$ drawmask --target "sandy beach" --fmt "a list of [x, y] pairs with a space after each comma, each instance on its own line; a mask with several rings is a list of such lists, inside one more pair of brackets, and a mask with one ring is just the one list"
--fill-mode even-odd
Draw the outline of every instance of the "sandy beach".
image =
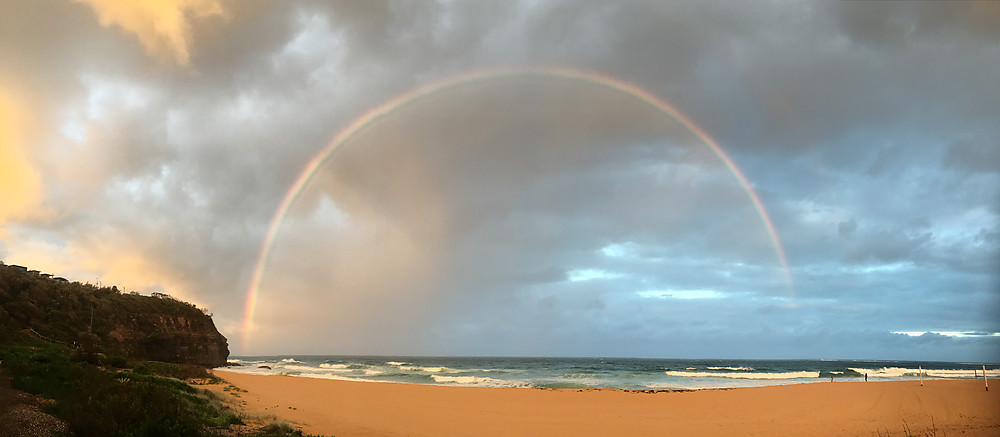
[[[922, 387], [918, 381], [810, 383], [784, 386], [680, 392], [638, 392], [609, 389], [602, 390], [488, 388], [357, 382], [282, 376], [259, 376], [217, 371], [217, 375], [245, 391], [238, 394], [247, 414], [272, 415], [302, 427], [306, 433], [339, 436], [490, 436], [501, 435], [534, 436], [686, 435], [716, 436], [751, 435], [844, 436], [944, 436], [1000, 436], [1000, 380], [991, 391], [984, 390], [983, 380], [929, 380]], [[223, 386], [213, 386], [213, 390], [224, 394]]]

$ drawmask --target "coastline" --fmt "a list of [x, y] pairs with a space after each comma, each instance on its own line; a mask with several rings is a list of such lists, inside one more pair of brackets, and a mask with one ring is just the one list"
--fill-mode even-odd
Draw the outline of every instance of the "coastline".
[[[298, 356], [265, 356], [232, 358], [226, 371], [263, 375], [289, 375], [353, 381], [393, 382], [457, 386], [532, 388], [611, 388], [649, 390], [684, 390], [710, 388], [728, 388], [794, 384], [825, 381], [863, 381], [867, 378], [877, 381], [933, 379], [982, 379], [982, 365], [952, 362], [875, 361], [853, 360], [801, 360], [696, 359], [513, 357], [435, 357], [302, 355]], [[1000, 364], [990, 364], [987, 370], [991, 379], [1000, 379]]]
[[[914, 435], [944, 435], [987, 436], [1000, 434], [1000, 387], [985, 391], [982, 380], [949, 380], [907, 381], [813, 383], [733, 389], [709, 389], [675, 392], [648, 392], [613, 389], [559, 389], [452, 387], [415, 384], [346, 381], [288, 376], [243, 374], [217, 369], [214, 373], [242, 390], [237, 401], [248, 414], [277, 416], [301, 427], [308, 434], [347, 436], [483, 436], [487, 435], [590, 436], [623, 435], [802, 435], [823, 436], [870, 435], [905, 435], [904, 426]], [[221, 385], [211, 389], [226, 395]]]

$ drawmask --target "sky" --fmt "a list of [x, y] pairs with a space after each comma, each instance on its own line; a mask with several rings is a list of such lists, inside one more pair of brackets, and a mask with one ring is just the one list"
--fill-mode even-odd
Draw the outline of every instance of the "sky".
[[234, 354], [332, 354], [720, 358], [814, 358], [1000, 361], [1000, 3], [994, 2], [438, 1], [279, 2], [203, 0], [127, 1], [7, 0], [0, 10], [0, 259], [72, 279], [145, 293], [164, 292], [210, 311]]

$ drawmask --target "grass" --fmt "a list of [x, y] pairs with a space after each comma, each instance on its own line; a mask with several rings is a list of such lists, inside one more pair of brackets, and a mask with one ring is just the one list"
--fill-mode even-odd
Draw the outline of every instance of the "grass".
[[[226, 383], [206, 373], [205, 369], [152, 361], [134, 361], [102, 357], [97, 365], [89, 363], [86, 358], [57, 345], [39, 341], [22, 342], [16, 345], [0, 345], [0, 370], [12, 379], [12, 387], [53, 400], [42, 410], [65, 421], [73, 435], [81, 437], [95, 436], [122, 437], [159, 436], [227, 436], [264, 437], [303, 436], [301, 431], [284, 422], [251, 420], [225, 403], [217, 394], [181, 381], [182, 377], [196, 378], [211, 377], [215, 383]], [[223, 391], [237, 396], [244, 390], [229, 383]], [[254, 427], [245, 423], [252, 421], [258, 424]]]
[[[209, 392], [196, 388], [172, 376], [187, 374], [189, 370], [164, 363], [148, 362], [136, 364], [133, 369], [109, 368], [90, 364], [59, 346], [42, 343], [31, 346], [3, 346], [0, 351], [4, 371], [11, 377], [14, 388], [51, 399], [56, 401], [45, 408], [46, 412], [66, 421], [76, 436], [209, 436], [220, 435], [218, 431], [243, 422], [238, 413], [225, 405]], [[154, 369], [166, 375], [157, 375]]]
[[[215, 393], [192, 386], [222, 382], [203, 367], [148, 360], [157, 359], [211, 365], [216, 340], [224, 341], [207, 313], [191, 304], [164, 296], [152, 297], [123, 292], [116, 287], [104, 287], [46, 279], [0, 262], [0, 377], [10, 380], [11, 389], [3, 385], [4, 393], [16, 393], [15, 389], [43, 397], [42, 410], [66, 422], [72, 435], [81, 437], [94, 436], [277, 436], [302, 434], [287, 424], [246, 425], [243, 414], [226, 405]], [[189, 332], [208, 335], [209, 341], [193, 336], [178, 338], [162, 321], [184, 319]], [[0, 396], [0, 413], [15, 406], [18, 401], [10, 396]], [[130, 335], [125, 340], [109, 334], [114, 330], [123, 330]]]
[[[192, 304], [167, 297], [153, 297], [121, 292], [117, 287], [99, 287], [88, 284], [61, 282], [43, 278], [0, 263], [0, 344], [20, 341], [21, 332], [30, 332], [32, 336], [76, 350], [94, 364], [121, 368], [128, 367], [126, 357], [176, 362], [188, 362], [210, 366], [224, 363], [223, 338], [217, 331], [210, 316]], [[172, 326], [171, 321], [184, 320], [185, 327], [179, 330]], [[112, 336], [111, 331], [118, 331], [120, 335]], [[222, 363], [208, 362], [219, 360], [221, 355]], [[101, 352], [107, 356], [99, 358]]]
[[[900, 434], [904, 437], [939, 437], [938, 430], [932, 416], [931, 419], [931, 427], [919, 432], [919, 433], [912, 430], [905, 420], [903, 420], [902, 427], [903, 434]], [[888, 429], [889, 428], [884, 428], [884, 435], [882, 430], [876, 430], [879, 437], [891, 437], [892, 435]], [[947, 435], [942, 429], [941, 433], [941, 437], [946, 437]]]

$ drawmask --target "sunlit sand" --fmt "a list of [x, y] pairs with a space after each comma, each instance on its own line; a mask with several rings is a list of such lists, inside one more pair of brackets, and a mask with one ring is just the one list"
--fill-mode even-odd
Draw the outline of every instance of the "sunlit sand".
[[248, 414], [276, 416], [300, 426], [307, 433], [342, 436], [475, 436], [508, 435], [522, 436], [707, 435], [885, 436], [926, 435], [1000, 436], [1000, 385], [986, 392], [982, 380], [944, 380], [916, 381], [815, 383], [767, 387], [679, 392], [648, 392], [607, 389], [526, 389], [454, 387], [390, 383], [368, 383], [284, 376], [259, 376], [217, 371], [217, 375], [245, 390], [239, 398]]

